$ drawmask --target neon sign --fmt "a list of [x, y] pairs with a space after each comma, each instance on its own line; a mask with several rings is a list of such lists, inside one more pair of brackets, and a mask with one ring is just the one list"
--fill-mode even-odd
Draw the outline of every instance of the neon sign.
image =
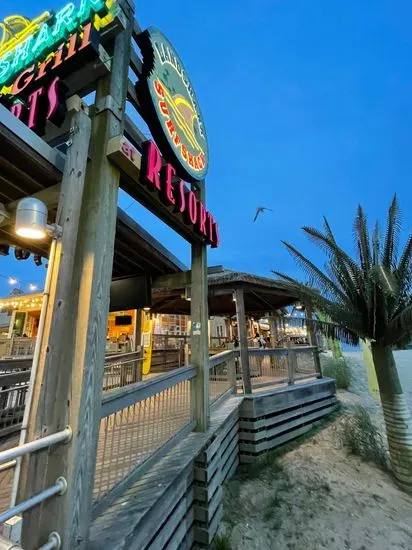
[[63, 8], [40, 25], [38, 23], [33, 26], [33, 31], [30, 35], [24, 28], [19, 36], [12, 36], [11, 47], [7, 47], [8, 42], [3, 46], [4, 54], [0, 58], [0, 86], [9, 85], [20, 71], [35, 61], [42, 61], [61, 44], [65, 42], [72, 33], [83, 25], [93, 20], [95, 15], [102, 17], [107, 16], [108, 9], [104, 0], [82, 0], [78, 9], [71, 1]]
[[205, 178], [208, 168], [209, 159], [207, 138], [203, 119], [195, 93], [182, 63], [176, 51], [166, 37], [157, 28], [151, 27], [139, 35], [137, 40], [143, 54], [143, 73], [136, 86], [136, 90], [145, 112], [146, 121], [165, 158], [172, 163], [180, 177], [188, 181], [194, 182]]
[[[143, 148], [140, 177], [140, 181], [148, 186], [152, 190], [158, 192], [161, 200], [166, 206], [172, 207], [175, 213], [181, 213], [186, 224], [193, 226], [194, 231], [200, 235], [204, 240], [214, 248], [218, 247], [220, 243], [218, 225], [215, 221], [213, 215], [207, 211], [203, 203], [197, 199], [195, 193], [187, 189], [185, 184], [182, 179], [175, 180], [176, 170], [171, 164], [162, 162], [162, 157], [159, 150], [153, 142], [149, 141], [143, 144]], [[123, 154], [130, 156], [130, 145], [125, 144], [127, 151], [122, 150]]]
[[[0, 59], [0, 73], [4, 79], [0, 81], [9, 83], [10, 75], [14, 75], [9, 87], [3, 88], [0, 94], [0, 100], [11, 112], [31, 129], [40, 135], [44, 134], [47, 120], [60, 127], [64, 120], [66, 112], [65, 101], [66, 87], [63, 80], [73, 70], [98, 56], [99, 36], [95, 26], [102, 27], [110, 21], [111, 14], [107, 15], [108, 9], [103, 0], [82, 0], [79, 8], [75, 9], [74, 4], [68, 4], [53, 17], [46, 12], [32, 22], [20, 16], [12, 16], [13, 27], [8, 27], [8, 32], [4, 34], [0, 43], [1, 51], [6, 52]], [[16, 68], [20, 69], [16, 74]]]

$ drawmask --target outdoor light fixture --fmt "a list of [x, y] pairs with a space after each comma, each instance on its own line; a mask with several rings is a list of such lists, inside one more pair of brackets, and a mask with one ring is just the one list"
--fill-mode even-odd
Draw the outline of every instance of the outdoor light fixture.
[[30, 284], [29, 287], [30, 290], [33, 291], [37, 290], [37, 285], [33, 284]]
[[142, 309], [146, 312], [148, 312], [152, 309], [149, 307], [145, 307]]
[[12, 277], [10, 277], [8, 281], [10, 285], [13, 285], [17, 284], [17, 279], [16, 279]]
[[42, 264], [42, 259], [41, 255], [34, 255], [34, 262], [36, 266], [41, 266]]
[[55, 224], [51, 225], [47, 224], [47, 214], [48, 216], [47, 206], [41, 201], [33, 197], [28, 197], [19, 201], [16, 211], [16, 217], [15, 228], [16, 234], [27, 239], [38, 240], [44, 239], [48, 235], [55, 237], [61, 236], [61, 228]]
[[15, 248], [14, 253], [16, 259], [19, 260], [27, 260], [30, 256], [30, 252], [26, 250], [24, 250], [20, 248]]

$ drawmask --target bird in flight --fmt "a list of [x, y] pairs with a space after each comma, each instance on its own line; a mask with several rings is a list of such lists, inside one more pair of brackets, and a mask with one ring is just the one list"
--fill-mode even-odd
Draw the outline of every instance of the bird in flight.
[[269, 208], [263, 207], [258, 207], [256, 211], [256, 213], [253, 222], [255, 222], [260, 214], [264, 212], [265, 211], [270, 211], [272, 212], [273, 210]]

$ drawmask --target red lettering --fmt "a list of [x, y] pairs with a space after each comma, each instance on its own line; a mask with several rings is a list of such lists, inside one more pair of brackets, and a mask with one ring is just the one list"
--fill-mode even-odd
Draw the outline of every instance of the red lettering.
[[37, 81], [44, 77], [46, 73], [46, 70], [48, 66], [53, 60], [54, 59], [53, 57], [49, 57], [39, 65], [39, 67], [37, 75], [35, 79]]
[[159, 190], [161, 189], [159, 174], [161, 167], [162, 161], [160, 153], [158, 149], [152, 141], [143, 142], [142, 169], [143, 181], [147, 184], [153, 186]]
[[162, 188], [161, 193], [161, 197], [164, 203], [168, 205], [175, 205], [176, 201], [173, 194], [173, 177], [175, 176], [176, 172], [172, 165], [168, 164], [162, 167], [161, 172]]
[[10, 112], [16, 117], [20, 120], [21, 120], [23, 113], [23, 104], [20, 102], [18, 101], [12, 105], [10, 109]]
[[175, 128], [173, 123], [171, 119], [169, 119], [166, 123], [166, 125], [168, 129], [171, 136], [172, 136], [175, 131]]
[[130, 159], [130, 148], [128, 143], [124, 141], [123, 141], [121, 145], [121, 151], [126, 157]]
[[178, 146], [181, 142], [179, 135], [176, 133], [174, 137], [173, 141], [176, 146]]
[[176, 199], [175, 211], [178, 212], [183, 213], [185, 210], [186, 206], [186, 202], [185, 185], [184, 181], [180, 179], [179, 183], [175, 184], [175, 191], [179, 191], [178, 192]]
[[213, 243], [213, 234], [214, 236], [213, 228], [214, 220], [213, 215], [209, 212], [207, 212], [207, 218], [208, 228], [207, 226], [208, 239], [210, 243]]
[[163, 88], [161, 84], [158, 80], [155, 80], [154, 84], [155, 88], [156, 91], [159, 96], [164, 97], [165, 93]]
[[163, 101], [159, 101], [159, 105], [160, 109], [163, 114], [168, 115], [169, 113], [168, 107], [166, 102], [162, 100]]
[[77, 33], [75, 33], [70, 36], [68, 44], [68, 49], [67, 54], [65, 58], [65, 61], [74, 55], [76, 52]]
[[64, 45], [61, 45], [57, 51], [56, 52], [54, 58], [54, 63], [52, 68], [53, 70], [55, 69], [62, 64], [62, 57]]
[[12, 95], [15, 95], [23, 91], [30, 83], [34, 77], [34, 73], [35, 65], [32, 65], [20, 74], [14, 83], [11, 92]]
[[43, 94], [44, 88], [42, 87], [30, 94], [28, 98], [29, 110], [29, 114], [27, 126], [31, 129], [35, 129], [36, 125], [39, 108], [40, 104], [39, 97]]
[[181, 152], [182, 152], [182, 156], [184, 160], [188, 160], [187, 159], [188, 152], [186, 147], [183, 143], [182, 145]]
[[188, 194], [187, 199], [187, 210], [186, 208], [188, 222], [196, 225], [197, 217], [197, 201], [195, 193], [191, 190]]
[[211, 245], [212, 248], [217, 248], [220, 244], [220, 237], [219, 232], [218, 225], [215, 221], [213, 224], [213, 237]]
[[90, 38], [92, 27], [92, 23], [90, 22], [84, 27], [83, 31], [83, 35], [81, 45], [79, 46], [78, 51], [82, 51], [81, 50], [86, 48], [91, 43]]
[[198, 207], [198, 223], [197, 227], [201, 235], [206, 236], [207, 234], [206, 225], [206, 221], [207, 217], [206, 210], [202, 202], [200, 201], [199, 200]]
[[195, 166], [193, 164], [193, 155], [190, 153], [188, 153], [188, 162], [191, 167]]
[[49, 108], [46, 116], [47, 120], [49, 120], [55, 125], [59, 126], [63, 123], [66, 114], [65, 91], [65, 87], [61, 81], [60, 77], [56, 77], [52, 82], [48, 90], [48, 94]]

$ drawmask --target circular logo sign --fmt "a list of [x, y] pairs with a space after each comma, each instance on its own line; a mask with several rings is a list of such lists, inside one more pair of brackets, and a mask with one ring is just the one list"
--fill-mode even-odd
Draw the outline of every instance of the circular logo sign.
[[204, 122], [194, 90], [183, 65], [175, 49], [164, 35], [157, 28], [150, 27], [138, 36], [138, 44], [143, 54], [143, 73], [136, 86], [137, 92], [144, 111], [143, 115], [155, 140], [164, 156], [173, 166], [180, 177], [188, 181], [197, 181], [205, 178], [208, 167], [208, 145]]

